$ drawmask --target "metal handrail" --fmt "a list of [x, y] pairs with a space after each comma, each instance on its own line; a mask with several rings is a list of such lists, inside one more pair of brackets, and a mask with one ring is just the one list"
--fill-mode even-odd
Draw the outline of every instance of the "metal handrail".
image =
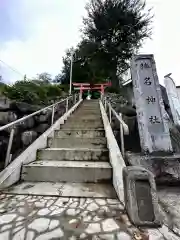
[[108, 102], [108, 106], [111, 110], [113, 114], [117, 119], [119, 121], [123, 128], [124, 132], [125, 135], [129, 135], [129, 128], [127, 124], [123, 121], [122, 117], [119, 116], [117, 112], [113, 109], [112, 105]]
[[[58, 104], [60, 104], [64, 102], [66, 102], [66, 113], [69, 109], [69, 100], [73, 99], [73, 95], [72, 95], [60, 101], [48, 106], [33, 113], [29, 115], [19, 119], [15, 121], [4, 126], [0, 127], [0, 131], [2, 131], [6, 129], [11, 128], [9, 140], [6, 154], [5, 163], [5, 167], [11, 162], [12, 154], [11, 155], [11, 150], [13, 142], [13, 140], [15, 132], [15, 126], [20, 123], [23, 122], [28, 119], [48, 109], [52, 109], [51, 126], [54, 124], [55, 108]], [[77, 96], [75, 93], [74, 97], [75, 97], [73, 104], [77, 104], [75, 103], [79, 100], [75, 98]]]
[[15, 121], [5, 125], [1, 127], [0, 126], [0, 131], [2, 131], [10, 127], [12, 127], [23, 121], [24, 121], [42, 112], [48, 109], [52, 108], [61, 103], [67, 100], [68, 98], [68, 100], [72, 98], [72, 96], [68, 97], [67, 98], [62, 100], [58, 102], [48, 106], [33, 113], [27, 116], [21, 118]]
[[129, 128], [127, 124], [123, 121], [122, 117], [122, 113], [119, 113], [119, 114], [115, 111], [110, 102], [109, 103], [105, 97], [102, 98], [102, 102], [104, 105], [105, 111], [107, 111], [107, 107], [108, 107], [109, 113], [109, 121], [111, 125], [112, 119], [112, 114], [114, 115], [119, 122], [120, 124], [120, 133], [121, 147], [121, 151], [123, 158], [125, 155], [124, 139], [124, 135], [129, 135]]

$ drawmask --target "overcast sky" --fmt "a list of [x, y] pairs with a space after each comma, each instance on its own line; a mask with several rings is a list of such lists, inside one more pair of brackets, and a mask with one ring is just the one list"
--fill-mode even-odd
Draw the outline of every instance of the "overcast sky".
[[[66, 49], [77, 44], [80, 38], [80, 34], [79, 30], [82, 25], [82, 18], [86, 13], [84, 7], [87, 0], [0, 0], [0, 1], [0, 59], [19, 71], [20, 73], [25, 74], [30, 78], [39, 73], [46, 71], [52, 74], [53, 76], [60, 72], [62, 65], [62, 57]], [[152, 40], [147, 40], [140, 52], [143, 53], [154, 53], [160, 82], [163, 82], [163, 76], [168, 73], [172, 72], [172, 75], [177, 85], [180, 85], [180, 57], [180, 27], [180, 16], [179, 12], [180, 6], [180, 0], [147, 0], [147, 7], [153, 7], [154, 16], [153, 31]], [[21, 75], [15, 73], [0, 62], [0, 72], [6, 80], [12, 81], [16, 79], [21, 79]]]

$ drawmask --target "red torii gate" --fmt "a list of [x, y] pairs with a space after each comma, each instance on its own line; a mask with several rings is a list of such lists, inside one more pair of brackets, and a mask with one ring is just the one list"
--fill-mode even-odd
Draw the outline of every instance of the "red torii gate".
[[83, 91], [86, 90], [99, 90], [101, 93], [102, 96], [104, 93], [104, 91], [106, 87], [111, 86], [111, 82], [107, 82], [109, 83], [100, 83], [91, 85], [90, 83], [72, 83], [73, 86], [77, 88], [73, 88], [76, 90], [80, 90], [80, 95], [82, 95]]

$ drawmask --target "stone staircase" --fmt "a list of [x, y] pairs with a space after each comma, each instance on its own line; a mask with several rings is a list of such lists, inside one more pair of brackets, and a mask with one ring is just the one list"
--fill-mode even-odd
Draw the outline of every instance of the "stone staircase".
[[109, 160], [109, 154], [106, 143], [105, 133], [101, 116], [99, 101], [95, 100], [84, 101], [74, 113], [68, 119], [65, 124], [61, 126], [60, 130], [55, 131], [54, 138], [49, 138], [47, 142], [47, 148], [38, 150], [37, 155], [37, 160], [22, 167], [21, 184], [18, 184], [10, 188], [11, 193], [20, 194], [63, 196], [64, 197], [83, 197], [116, 198], [116, 194], [112, 185], [112, 169]]

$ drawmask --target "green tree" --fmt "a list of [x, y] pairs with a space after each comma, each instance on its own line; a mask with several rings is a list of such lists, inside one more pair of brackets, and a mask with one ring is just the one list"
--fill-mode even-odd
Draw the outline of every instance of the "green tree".
[[47, 73], [48, 72], [44, 72], [37, 75], [39, 77], [36, 79], [46, 84], [52, 82], [52, 79], [51, 74]]
[[151, 34], [151, 30], [150, 26], [152, 18], [151, 14], [151, 10], [145, 11], [145, 2], [141, 0], [90, 0], [86, 7], [87, 11], [87, 17], [83, 19], [84, 25], [83, 32], [85, 37], [91, 41], [97, 44], [102, 54], [104, 67], [108, 70], [109, 74], [108, 75], [112, 82], [114, 86], [118, 86], [118, 76], [128, 68], [127, 60], [131, 58], [134, 52], [138, 50], [142, 44], [144, 39], [148, 38]]

